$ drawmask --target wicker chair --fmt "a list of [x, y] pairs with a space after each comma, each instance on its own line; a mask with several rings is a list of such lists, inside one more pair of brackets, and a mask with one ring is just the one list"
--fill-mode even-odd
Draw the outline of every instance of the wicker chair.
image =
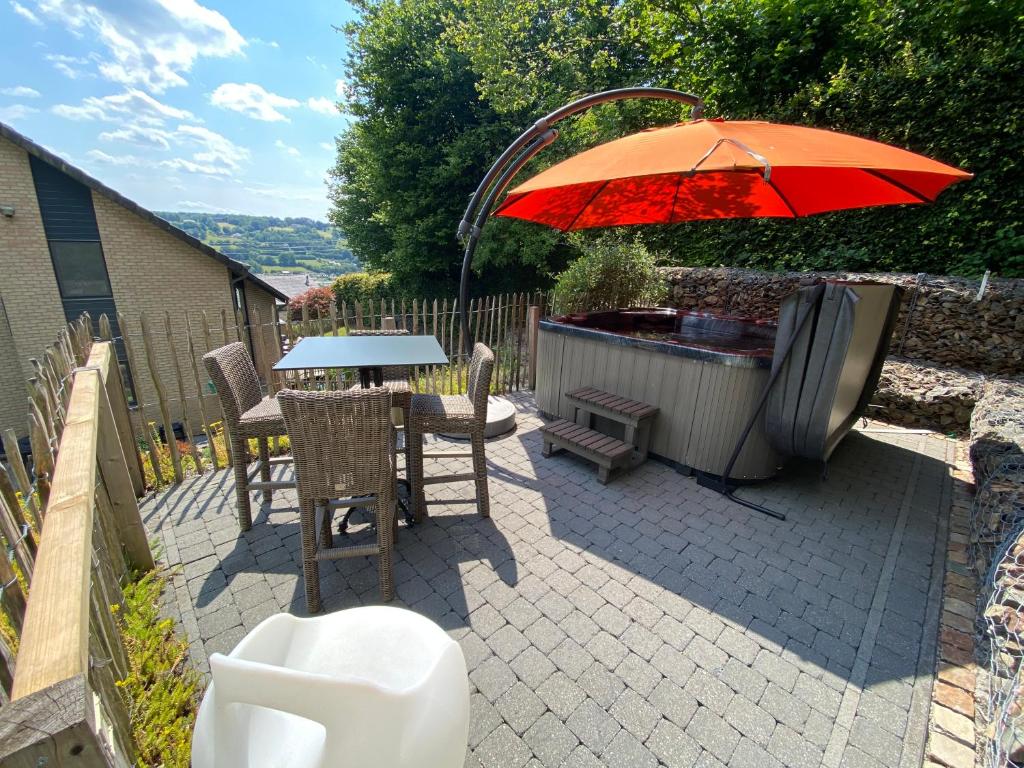
[[[291, 462], [287, 457], [272, 461], [269, 457], [268, 438], [285, 435], [285, 426], [278, 403], [273, 397], [263, 397], [255, 368], [243, 343], [237, 342], [212, 350], [203, 356], [203, 361], [214, 384], [223, 409], [230, 443], [235, 480], [239, 525], [242, 531], [250, 530], [252, 522], [249, 492], [260, 489], [268, 502], [272, 501], [273, 490], [294, 487], [292, 482], [270, 481], [271, 464]], [[258, 445], [258, 467], [250, 474], [248, 470], [248, 439], [256, 438]], [[260, 475], [260, 482], [252, 482], [257, 471]]]
[[[410, 370], [408, 366], [384, 366], [382, 370], [383, 378], [383, 385], [392, 393], [392, 408], [400, 408], [403, 412], [403, 424], [408, 424], [409, 408], [411, 403], [412, 389], [410, 383]], [[348, 336], [404, 336], [409, 335], [409, 331], [402, 329], [394, 330], [352, 330], [348, 332]], [[360, 384], [356, 384], [352, 389], [360, 388]]]
[[[351, 391], [308, 392], [283, 390], [278, 395], [293, 453], [300, 510], [301, 546], [307, 605], [309, 612], [320, 611], [319, 560], [378, 555], [379, 559], [380, 590], [385, 601], [393, 598], [393, 582], [391, 556], [396, 524], [395, 505], [394, 430], [390, 420], [391, 394], [384, 387]], [[375, 508], [377, 542], [373, 544], [334, 547], [331, 530], [331, 518], [333, 509], [357, 507]]]
[[[421, 520], [427, 515], [424, 485], [467, 480], [474, 480], [476, 485], [476, 501], [481, 517], [489, 517], [489, 502], [484, 445], [484, 432], [486, 425], [487, 403], [495, 356], [485, 345], [477, 343], [474, 348], [469, 370], [467, 395], [412, 394], [407, 432], [409, 467], [412, 501], [417, 520]], [[429, 433], [439, 433], [469, 435], [471, 443], [471, 452], [440, 452], [426, 455], [423, 451], [423, 436]], [[472, 457], [474, 471], [470, 474], [445, 475], [424, 477], [424, 458], [459, 458]]]

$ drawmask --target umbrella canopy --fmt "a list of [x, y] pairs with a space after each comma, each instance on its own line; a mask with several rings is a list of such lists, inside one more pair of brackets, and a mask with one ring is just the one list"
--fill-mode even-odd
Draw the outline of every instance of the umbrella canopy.
[[884, 205], [930, 203], [948, 186], [973, 174], [889, 145], [828, 130], [763, 122], [713, 119], [686, 122], [642, 132], [603, 144], [559, 163], [512, 190], [494, 215], [530, 220], [565, 231], [607, 226], [667, 223], [706, 219], [762, 217], [796, 217], [836, 210]]

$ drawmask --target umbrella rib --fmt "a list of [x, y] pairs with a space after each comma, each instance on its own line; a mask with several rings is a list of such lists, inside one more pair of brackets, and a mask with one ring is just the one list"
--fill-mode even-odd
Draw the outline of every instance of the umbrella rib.
[[773, 189], [791, 213], [794, 218], [800, 217], [799, 215], [787, 198], [777, 186], [774, 181], [769, 179], [767, 182], [769, 186]]
[[586, 210], [594, 201], [599, 194], [604, 191], [605, 187], [609, 184], [610, 180], [609, 179], [602, 182], [600, 186], [586, 203], [581, 207], [579, 211], [570, 223], [563, 231], [571, 231], [574, 225]]
[[681, 173], [677, 175], [677, 182], [673, 198], [672, 204], [669, 210], [669, 214], [667, 224], [673, 223], [674, 213], [683, 176]]
[[933, 203], [934, 200], [923, 195], [912, 188], [890, 177], [884, 173], [875, 169], [863, 168], [859, 170], [882, 180], [889, 184], [914, 197], [922, 203]]

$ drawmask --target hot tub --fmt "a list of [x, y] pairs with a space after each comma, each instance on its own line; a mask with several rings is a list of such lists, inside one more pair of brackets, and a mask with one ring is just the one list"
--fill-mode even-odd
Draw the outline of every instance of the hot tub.
[[[768, 322], [671, 309], [653, 308], [593, 312], [547, 318], [539, 323], [536, 400], [543, 415], [574, 420], [574, 407], [564, 394], [588, 385], [660, 408], [651, 436], [651, 454], [683, 470], [720, 475], [767, 382], [772, 363], [776, 326]], [[730, 476], [735, 480], [757, 480], [773, 477], [782, 461], [767, 439], [761, 414]], [[621, 427], [609, 422], [596, 425], [602, 431], [621, 437]]]

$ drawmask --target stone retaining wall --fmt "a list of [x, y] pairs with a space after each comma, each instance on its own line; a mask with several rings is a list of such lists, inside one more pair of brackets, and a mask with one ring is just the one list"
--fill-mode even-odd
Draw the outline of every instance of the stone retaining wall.
[[677, 307], [775, 320], [781, 299], [804, 279], [814, 277], [885, 282], [904, 286], [906, 290], [892, 345], [892, 354], [916, 361], [924, 361], [991, 374], [1015, 374], [1024, 371], [1024, 279], [991, 279], [982, 299], [975, 301], [980, 285], [979, 281], [960, 278], [902, 274], [823, 273], [778, 273], [727, 268], [693, 268], [673, 267], [660, 270], [669, 283], [669, 305]]
[[[967, 690], [977, 692], [978, 764], [987, 768], [1024, 764], [1024, 679], [1020, 676], [1024, 658], [1024, 614], [1021, 609], [1024, 592], [1024, 378], [987, 380], [971, 417], [969, 455], [977, 492], [971, 505], [967, 537], [954, 528], [951, 532], [947, 568], [970, 567], [976, 582], [976, 603], [967, 605], [959, 594], [956, 606], [959, 617], [970, 621], [960, 629], [972, 629], [974, 636], [968, 646], [962, 632], [952, 637], [967, 650], [978, 650], [980, 670], [969, 656], [952, 666]], [[942, 747], [973, 746], [962, 734], [958, 736], [943, 724], [960, 723], [948, 713], [950, 701], [935, 700], [928, 756], [950, 768], [961, 768], [955, 752]], [[963, 571], [947, 573], [947, 585]], [[943, 643], [949, 630], [943, 626]], [[973, 758], [964, 768], [974, 765]]]

